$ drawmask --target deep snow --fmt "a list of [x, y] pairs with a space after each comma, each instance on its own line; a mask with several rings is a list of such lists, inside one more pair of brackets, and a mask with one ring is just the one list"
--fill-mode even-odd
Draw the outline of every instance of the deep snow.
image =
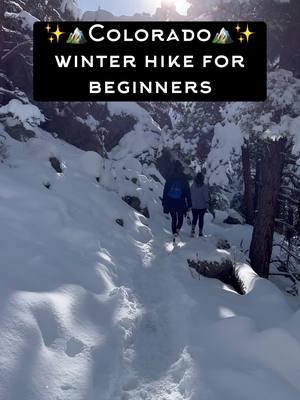
[[[162, 180], [154, 166], [142, 166], [132, 155], [129, 136], [122, 141], [126, 146], [115, 149], [110, 160], [106, 162], [93, 153], [85, 153], [36, 128], [38, 137], [23, 144], [7, 137], [9, 158], [0, 165], [1, 274], [0, 287], [0, 399], [11, 400], [200, 400], [283, 400], [298, 400], [300, 395], [300, 311], [293, 311], [280, 291], [271, 283], [251, 275], [238, 248], [241, 240], [247, 249], [251, 231], [247, 225], [227, 226], [206, 215], [206, 238], [190, 239], [186, 225], [179, 244], [174, 250], [170, 242], [170, 222], [162, 212], [159, 197], [163, 186], [149, 176], [154, 173]], [[241, 296], [219, 281], [197, 276], [187, 268], [187, 258], [196, 256], [213, 259], [222, 257], [215, 249], [218, 238], [227, 238], [233, 246], [231, 253], [222, 253], [238, 262], [247, 282], [247, 295]], [[148, 221], [121, 200], [121, 195], [134, 193], [140, 196], [144, 206], [148, 206], [151, 217]], [[62, 162], [65, 171], [58, 175], [49, 164], [48, 156], [57, 156]], [[124, 227], [117, 224], [115, 219], [123, 219]], [[131, 181], [135, 176], [138, 184]], [[100, 184], [95, 180], [100, 175]]]

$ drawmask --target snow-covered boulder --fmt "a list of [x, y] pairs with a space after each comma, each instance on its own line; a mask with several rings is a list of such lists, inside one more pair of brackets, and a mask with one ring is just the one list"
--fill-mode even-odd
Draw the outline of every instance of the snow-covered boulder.
[[233, 265], [230, 259], [226, 258], [219, 261], [204, 260], [206, 259], [200, 260], [188, 260], [189, 267], [195, 269], [198, 273], [202, 275], [210, 278], [214, 278], [222, 280], [231, 274], [233, 270]]
[[100, 178], [101, 175], [103, 175], [104, 161], [102, 157], [97, 153], [93, 151], [87, 151], [82, 154], [80, 161], [83, 171], [88, 175], [95, 178]]
[[5, 116], [3, 115], [11, 116], [24, 126], [25, 129], [30, 129], [41, 124], [41, 122], [46, 121], [44, 116], [38, 107], [29, 103], [27, 104], [22, 103], [19, 99], [13, 99], [7, 104], [1, 107], [0, 108], [0, 116]]
[[235, 225], [238, 224], [242, 224], [244, 223], [244, 219], [237, 211], [233, 209], [229, 209], [228, 211], [228, 215], [224, 220], [223, 222], [227, 224]]

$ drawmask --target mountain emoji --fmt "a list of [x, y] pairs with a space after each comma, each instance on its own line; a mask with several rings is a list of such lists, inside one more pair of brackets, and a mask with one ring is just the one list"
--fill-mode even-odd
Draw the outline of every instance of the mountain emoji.
[[224, 28], [222, 28], [220, 32], [216, 34], [215, 39], [214, 37], [213, 43], [218, 44], [228, 44], [233, 43], [233, 40], [232, 40], [230, 35], [228, 31]]
[[87, 42], [87, 41], [84, 36], [83, 32], [77, 28], [76, 28], [73, 33], [70, 33], [70, 34], [67, 41], [68, 44], [83, 44]]

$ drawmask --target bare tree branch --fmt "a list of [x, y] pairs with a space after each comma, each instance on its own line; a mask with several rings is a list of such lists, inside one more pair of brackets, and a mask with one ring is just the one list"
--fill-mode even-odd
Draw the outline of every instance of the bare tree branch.
[[278, 247], [282, 249], [288, 254], [292, 257], [299, 262], [300, 262], [300, 257], [295, 254], [292, 252], [285, 246], [279, 243], [275, 243], [274, 242], [273, 247]]

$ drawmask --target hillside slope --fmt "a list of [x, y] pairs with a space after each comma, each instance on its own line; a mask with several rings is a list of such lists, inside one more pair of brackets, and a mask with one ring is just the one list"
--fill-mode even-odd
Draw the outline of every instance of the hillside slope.
[[[71, 400], [165, 399], [188, 400], [298, 399], [300, 392], [299, 366], [300, 352], [300, 312], [294, 313], [279, 290], [268, 282], [253, 276], [245, 296], [240, 296], [229, 287], [216, 280], [197, 277], [188, 270], [186, 260], [197, 255], [209, 259], [217, 259], [225, 255], [235, 257], [234, 245], [249, 241], [250, 226], [225, 226], [206, 217], [206, 239], [190, 239], [185, 228], [178, 246], [174, 250], [170, 243], [169, 221], [162, 212], [159, 197], [162, 190], [161, 177], [153, 165], [140, 164], [134, 156], [129, 136], [112, 154], [109, 162], [92, 152], [84, 152], [51, 136], [47, 132], [35, 128], [36, 137], [25, 143], [12, 140], [1, 127], [1, 134], [7, 135], [8, 157], [0, 166], [1, 269], [0, 292], [0, 398], [8, 400]], [[120, 197], [136, 193], [142, 200], [142, 205], [148, 207], [150, 218], [146, 218], [128, 206]], [[228, 238], [233, 246], [232, 253], [215, 249], [218, 238]], [[63, 171], [60, 175], [50, 166], [49, 157], [58, 157]], [[100, 183], [95, 179], [99, 175]]]

